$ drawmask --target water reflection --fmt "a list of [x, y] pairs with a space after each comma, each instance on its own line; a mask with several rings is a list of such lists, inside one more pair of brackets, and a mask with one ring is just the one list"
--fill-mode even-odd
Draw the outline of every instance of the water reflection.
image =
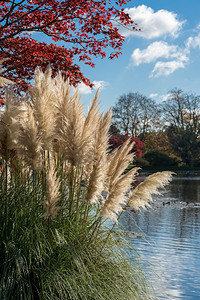
[[[175, 177], [172, 182], [167, 188], [162, 198], [157, 197], [152, 208], [137, 214], [130, 211], [122, 215], [121, 222], [127, 231], [135, 232], [138, 234], [142, 234], [143, 238], [131, 238], [131, 243], [134, 243], [136, 249], [139, 250], [143, 259], [148, 261], [151, 264], [144, 264], [145, 269], [150, 275], [155, 289], [159, 299], [188, 299], [195, 300], [200, 299], [200, 261], [199, 259], [200, 249], [200, 175], [187, 176], [183, 174]], [[141, 179], [145, 179], [143, 174]]]

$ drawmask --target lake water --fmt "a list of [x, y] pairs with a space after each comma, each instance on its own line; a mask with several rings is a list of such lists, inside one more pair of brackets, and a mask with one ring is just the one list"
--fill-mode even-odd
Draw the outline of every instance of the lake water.
[[[138, 236], [142, 235], [142, 238], [131, 238], [130, 242], [134, 244], [135, 249], [138, 250], [142, 258], [149, 263], [144, 263], [144, 270], [150, 277], [158, 299], [169, 299], [200, 300], [200, 174], [186, 174], [175, 175], [173, 180], [166, 189], [162, 197], [154, 197], [155, 201], [151, 209], [146, 210], [136, 214], [130, 211], [123, 214], [121, 218], [121, 222], [127, 231], [138, 233]], [[144, 180], [146, 173], [140, 176], [139, 180]]]

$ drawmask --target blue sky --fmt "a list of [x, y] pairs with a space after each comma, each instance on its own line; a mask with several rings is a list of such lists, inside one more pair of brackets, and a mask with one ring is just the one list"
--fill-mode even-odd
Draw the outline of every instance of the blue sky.
[[[138, 92], [151, 97], [159, 103], [165, 99], [170, 89], [177, 87], [182, 89], [186, 92], [192, 92], [200, 95], [200, 0], [153, 0], [145, 1], [134, 0], [124, 7], [131, 16], [138, 24], [142, 31], [137, 33], [123, 30], [123, 34], [126, 35], [126, 40], [122, 49], [123, 54], [117, 59], [112, 60], [104, 59], [95, 59], [95, 68], [82, 65], [82, 70], [85, 76], [95, 83], [97, 87], [101, 86], [100, 100], [102, 109], [106, 110], [115, 103], [121, 94], [132, 92]], [[89, 105], [94, 95], [95, 89], [92, 91], [87, 87], [82, 84], [79, 87], [83, 104]]]

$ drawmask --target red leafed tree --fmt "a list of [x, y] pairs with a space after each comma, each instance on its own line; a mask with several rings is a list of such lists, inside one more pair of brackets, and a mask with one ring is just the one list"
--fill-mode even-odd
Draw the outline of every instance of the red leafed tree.
[[[107, 56], [111, 59], [118, 56], [121, 52], [121, 47], [124, 41], [124, 37], [119, 32], [119, 23], [123, 26], [130, 25], [134, 31], [136, 25], [124, 11], [121, 6], [130, 0], [57, 0], [17, 0], [5, 1], [0, 1], [0, 59], [10, 58], [3, 63], [5, 68], [3, 76], [17, 83], [21, 90], [26, 90], [28, 87], [28, 82], [32, 77], [36, 66], [40, 66], [44, 70], [50, 62], [54, 75], [58, 70], [62, 71], [64, 77], [69, 77], [73, 86], [82, 81], [87, 85], [91, 85], [89, 79], [85, 78], [78, 65], [74, 61], [76, 58], [93, 67], [92, 57], [99, 57], [103, 58]], [[34, 37], [40, 32], [40, 41]], [[108, 53], [104, 52], [107, 47], [112, 50]], [[45, 42], [47, 36], [49, 43]]]
[[134, 152], [136, 156], [136, 158], [141, 157], [142, 155], [143, 142], [138, 138], [134, 138], [129, 135], [129, 133], [124, 134], [126, 135], [112, 135], [109, 140], [110, 147], [112, 150], [118, 147], [120, 147], [129, 137], [131, 142], [134, 142], [132, 150], [132, 152]]

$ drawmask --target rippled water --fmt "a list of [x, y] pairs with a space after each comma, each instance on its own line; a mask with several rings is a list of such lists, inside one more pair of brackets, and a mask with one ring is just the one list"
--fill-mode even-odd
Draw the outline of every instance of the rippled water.
[[[196, 300], [200, 299], [200, 175], [178, 174], [173, 180], [167, 188], [163, 196], [156, 198], [152, 208], [137, 214], [133, 212], [127, 212], [122, 215], [121, 222], [127, 231], [136, 232], [138, 236], [142, 235], [142, 238], [132, 238], [130, 243], [134, 243], [135, 247], [140, 253], [143, 259], [149, 263], [144, 263], [144, 268], [151, 278], [153, 287], [155, 288], [158, 299], [185, 299]], [[144, 176], [139, 179], [144, 180]]]

